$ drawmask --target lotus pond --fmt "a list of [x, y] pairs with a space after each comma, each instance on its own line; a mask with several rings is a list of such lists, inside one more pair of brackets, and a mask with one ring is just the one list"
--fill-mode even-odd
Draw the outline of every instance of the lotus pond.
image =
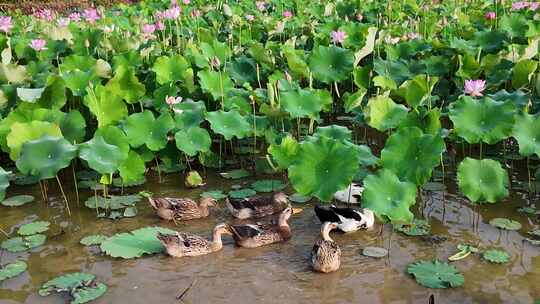
[[[231, 302], [294, 303], [415, 303], [433, 300], [437, 303], [537, 303], [540, 296], [540, 120], [538, 63], [540, 35], [539, 2], [478, 1], [309, 1], [278, 0], [258, 1], [183, 1], [141, 1], [132, 5], [58, 12], [41, 9], [30, 15], [14, 12], [0, 17], [0, 242], [0, 303], [141, 303], [154, 302], [227, 303]], [[223, 250], [203, 257], [175, 259], [164, 255], [156, 232], [185, 231], [207, 236], [218, 222], [233, 222], [223, 203], [225, 197], [242, 198], [285, 190], [295, 207], [304, 210], [291, 218], [292, 240], [256, 249], [235, 248], [231, 239], [225, 238]], [[320, 224], [313, 212], [313, 204], [328, 204], [353, 182], [364, 188], [359, 205], [373, 211], [378, 219], [374, 230], [332, 235], [343, 251], [341, 267], [335, 274], [314, 274], [309, 266], [309, 252], [319, 234]], [[159, 197], [214, 197], [220, 202], [208, 218], [172, 224], [160, 220], [145, 199], [150, 193]]]

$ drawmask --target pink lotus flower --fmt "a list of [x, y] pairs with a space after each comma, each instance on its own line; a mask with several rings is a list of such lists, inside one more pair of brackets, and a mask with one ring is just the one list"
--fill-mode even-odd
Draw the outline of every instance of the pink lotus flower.
[[169, 106], [173, 107], [171, 106], [181, 103], [183, 99], [184, 98], [180, 97], [169, 96], [167, 94], [166, 98], [166, 102]]
[[287, 10], [283, 12], [283, 17], [286, 18], [290, 18], [294, 15], [293, 14], [291, 11]]
[[166, 29], [165, 24], [160, 20], [158, 21], [157, 21], [155, 25], [156, 25], [157, 30], [162, 31]]
[[171, 0], [170, 2], [170, 6], [177, 6], [178, 4], [177, 0]]
[[485, 15], [485, 19], [488, 20], [492, 20], [496, 19], [496, 13], [493, 11], [488, 11], [490, 12], [486, 12]]
[[529, 2], [525, 1], [518, 1], [520, 2], [516, 2], [512, 3], [512, 10], [521, 10], [528, 7], [529, 6]]
[[163, 12], [163, 17], [166, 19], [173, 20], [177, 19], [180, 15], [181, 11], [180, 7], [176, 6], [175, 6], [168, 9]]
[[61, 27], [67, 27], [70, 23], [70, 19], [68, 18], [59, 18], [57, 21], [58, 26]]
[[538, 2], [530, 2], [529, 5], [529, 10], [535, 11], [540, 7], [540, 3]]
[[246, 15], [246, 20], [249, 22], [251, 22], [255, 20], [255, 17], [252, 15]]
[[13, 26], [11, 16], [0, 16], [0, 31], [5, 33], [9, 33], [11, 30]]
[[197, 9], [193, 9], [195, 10], [192, 10], [190, 14], [192, 18], [197, 18], [201, 16], [201, 11]]
[[333, 43], [340, 43], [340, 44], [344, 42], [346, 38], [346, 33], [343, 31], [339, 30], [337, 31], [332, 31], [331, 34], [331, 38]]
[[464, 89], [464, 93], [471, 96], [476, 97], [483, 96], [482, 92], [485, 90], [486, 86], [485, 87], [486, 83], [485, 80], [465, 80]]
[[183, 4], [188, 5], [192, 2], [189, 0], [183, 0]]
[[52, 21], [54, 19], [54, 15], [52, 11], [49, 9], [40, 9], [34, 13], [34, 15], [36, 18], [48, 21]]
[[81, 14], [77, 12], [73, 12], [75, 13], [68, 14], [70, 15], [68, 16], [71, 21], [76, 22], [80, 22], [81, 20]]
[[266, 3], [263, 1], [256, 1], [256, 6], [259, 11], [265, 11], [266, 9]]
[[42, 39], [33, 39], [29, 44], [30, 47], [36, 51], [38, 52], [48, 49], [44, 46], [46, 46], [46, 40]]
[[150, 35], [154, 33], [156, 29], [156, 26], [153, 24], [145, 24], [143, 25], [142, 26], [142, 32], [146, 35]]
[[93, 8], [88, 8], [90, 9], [85, 9], [83, 13], [83, 17], [84, 17], [86, 21], [92, 24], [94, 23], [101, 18], [97, 10]]

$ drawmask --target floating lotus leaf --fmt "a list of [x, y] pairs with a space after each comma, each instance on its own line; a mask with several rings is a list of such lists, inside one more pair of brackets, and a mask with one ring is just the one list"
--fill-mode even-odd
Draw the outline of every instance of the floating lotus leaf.
[[186, 79], [192, 72], [187, 61], [180, 55], [176, 55], [170, 57], [164, 56], [157, 58], [152, 69], [156, 74], [156, 81], [160, 84], [164, 84], [172, 82], [182, 81]]
[[433, 168], [440, 164], [441, 158], [441, 154], [446, 150], [444, 141], [439, 135], [425, 134], [418, 127], [409, 127], [400, 129], [389, 137], [381, 153], [381, 166], [394, 172], [402, 180], [406, 180], [414, 183], [417, 185], [421, 185], [431, 178]]
[[176, 231], [160, 227], [147, 227], [139, 229], [126, 233], [117, 234], [107, 239], [101, 243], [100, 247], [102, 251], [112, 257], [118, 257], [128, 259], [140, 257], [145, 254], [153, 254], [161, 252], [165, 249], [156, 237], [158, 232], [166, 234], [176, 234]]
[[209, 70], [199, 71], [198, 75], [200, 82], [200, 86], [203, 92], [210, 94], [215, 101], [218, 101], [227, 96], [228, 94], [234, 87], [233, 83], [228, 75], [222, 72], [212, 71]]
[[532, 207], [521, 207], [517, 209], [518, 212], [528, 214], [536, 214], [536, 209]]
[[484, 259], [492, 263], [502, 264], [506, 263], [511, 260], [510, 259], [510, 255], [506, 252], [502, 250], [492, 249], [485, 251], [482, 256], [483, 258]]
[[522, 115], [517, 117], [515, 124], [513, 128], [513, 136], [517, 141], [519, 145], [519, 153], [524, 156], [529, 156], [535, 154], [540, 157], [540, 116], [536, 115], [530, 115], [526, 113]]
[[186, 187], [194, 188], [197, 187], [204, 185], [203, 180], [199, 173], [196, 171], [195, 170], [188, 172], [188, 173], [186, 177], [185, 182]]
[[240, 139], [245, 137], [251, 133], [251, 126], [247, 121], [240, 113], [235, 110], [232, 110], [227, 112], [221, 111], [208, 112], [206, 116], [207, 119], [210, 123], [211, 129], [216, 133], [223, 135], [226, 140], [231, 140], [234, 136]]
[[458, 135], [466, 140], [470, 144], [482, 142], [489, 144], [494, 144], [501, 140], [510, 137], [514, 121], [515, 106], [509, 102], [498, 102], [488, 97], [478, 100], [465, 95], [451, 105], [449, 116], [454, 125], [454, 130]]
[[362, 255], [370, 257], [379, 258], [380, 258], [384, 257], [388, 255], [388, 250], [384, 248], [378, 247], [365, 247], [362, 251]]
[[147, 181], [143, 174], [140, 179], [135, 179], [128, 182], [129, 181], [124, 181], [121, 177], [112, 179], [114, 180], [112, 184], [116, 187], [132, 187], [144, 185]]
[[6, 199], [1, 202], [2, 205], [12, 207], [22, 206], [23, 205], [34, 201], [34, 197], [30, 195], [16, 195], [18, 196], [13, 196]]
[[122, 209], [128, 207], [130, 207], [134, 205], [142, 199], [140, 195], [125, 195], [123, 196], [111, 196], [106, 199], [100, 196], [93, 196], [88, 198], [85, 202], [85, 206], [93, 209], [97, 208], [114, 210]]
[[33, 121], [26, 123], [20, 123], [16, 122], [12, 124], [11, 128], [11, 132], [7, 136], [6, 141], [9, 148], [10, 158], [15, 161], [18, 159], [20, 152], [22, 148], [23, 144], [29, 141], [39, 139], [45, 135], [49, 135], [55, 137], [60, 137], [62, 136], [60, 128], [56, 124], [48, 122], [42, 121]]
[[219, 174], [224, 178], [231, 179], [238, 179], [251, 176], [251, 173], [244, 169], [237, 169], [226, 172], [223, 172]]
[[268, 153], [272, 156], [272, 158], [276, 163], [277, 166], [281, 169], [286, 169], [292, 164], [295, 159], [299, 149], [299, 145], [292, 135], [288, 135], [282, 139], [279, 145], [275, 144], [271, 144], [268, 149]]
[[80, 304], [87, 303], [96, 299], [104, 295], [107, 290], [107, 286], [102, 283], [95, 283], [94, 285], [90, 286], [83, 287], [78, 289], [74, 292], [72, 292], [73, 300], [69, 304]]
[[385, 131], [397, 127], [402, 120], [407, 116], [407, 108], [403, 105], [397, 104], [389, 97], [380, 95], [376, 97], [369, 99], [368, 103], [363, 112], [368, 125], [380, 131]]
[[27, 264], [23, 261], [16, 261], [16, 262], [1, 266], [0, 267], [0, 282], [4, 280], [12, 278], [17, 276], [26, 271], [27, 267]]
[[408, 265], [407, 270], [408, 273], [413, 275], [418, 283], [423, 286], [429, 288], [441, 288], [458, 287], [464, 284], [464, 278], [454, 266], [438, 261], [419, 261]]
[[19, 227], [18, 231], [16, 232], [20, 235], [25, 236], [32, 235], [44, 232], [48, 230], [49, 230], [50, 222], [46, 221], [35, 221], [37, 222], [33, 222], [25, 224]]
[[206, 130], [202, 128], [198, 127], [191, 127], [191, 128], [178, 131], [175, 135], [176, 146], [183, 152], [189, 156], [195, 156], [199, 152], [205, 152], [209, 151], [211, 144], [211, 140], [210, 136]]
[[85, 104], [96, 118], [98, 122], [98, 127], [109, 125], [121, 120], [128, 115], [127, 107], [122, 98], [123, 97], [117, 95], [108, 88], [98, 84], [94, 89], [88, 88], [88, 93], [83, 100]]
[[412, 236], [418, 236], [429, 235], [431, 232], [431, 228], [428, 222], [424, 220], [416, 219], [415, 219], [409, 224], [396, 224], [394, 225], [394, 229], [405, 234], [405, 235]]
[[210, 191], [206, 191], [200, 194], [202, 195], [199, 195], [203, 198], [212, 198], [216, 200], [220, 200], [225, 198], [228, 196], [224, 194], [222, 190], [212, 190]]
[[44, 244], [46, 240], [46, 236], [41, 234], [35, 234], [29, 236], [21, 237], [17, 237], [11, 238], [6, 240], [1, 243], [0, 247], [10, 252], [20, 252], [35, 248], [40, 246]]
[[123, 154], [119, 147], [107, 143], [102, 136], [98, 136], [80, 145], [79, 153], [79, 157], [88, 162], [89, 167], [101, 174], [109, 174], [114, 173], [125, 159]]
[[339, 82], [349, 77], [353, 69], [354, 61], [354, 54], [349, 50], [334, 46], [327, 47], [320, 45], [314, 49], [309, 59], [309, 66], [315, 78], [316, 79], [328, 84], [334, 82]]
[[308, 141], [304, 141], [300, 145], [296, 161], [288, 168], [289, 178], [296, 191], [302, 195], [312, 195], [324, 201], [331, 201], [335, 192], [345, 188], [351, 183], [354, 176], [358, 169], [357, 155], [355, 149], [338, 141], [322, 136]]
[[252, 189], [248, 188], [244, 189], [234, 190], [227, 193], [230, 198], [237, 199], [241, 199], [250, 197], [256, 195], [256, 191]]
[[259, 192], [273, 192], [283, 190], [286, 186], [284, 183], [279, 180], [260, 180], [251, 184], [251, 188], [256, 191]]
[[312, 118], [316, 118], [323, 109], [325, 107], [332, 104], [332, 98], [329, 92], [325, 90], [294, 89], [296, 90], [286, 90], [281, 92], [281, 97], [280, 102], [284, 110], [290, 114], [291, 118], [302, 118], [307, 117]]
[[41, 179], [46, 179], [55, 177], [60, 170], [69, 166], [71, 162], [77, 155], [77, 147], [72, 145], [66, 140], [60, 137], [53, 137], [46, 135], [38, 139], [29, 141], [23, 144], [20, 155], [16, 163], [17, 167], [23, 174], [35, 176]]
[[80, 241], [81, 244], [86, 246], [90, 246], [99, 245], [109, 237], [99, 234], [97, 235], [90, 235], [83, 238]]
[[86, 122], [84, 118], [81, 113], [77, 110], [72, 110], [64, 116], [60, 122], [60, 127], [63, 137], [69, 142], [74, 144], [82, 142], [84, 140], [86, 133]]
[[414, 216], [409, 208], [416, 203], [416, 186], [412, 183], [405, 181], [401, 181], [392, 171], [383, 169], [375, 175], [369, 175], [364, 180], [364, 191], [362, 195], [362, 199], [363, 207], [372, 210], [378, 218], [385, 220], [387, 219], [394, 223], [409, 223], [413, 220]]
[[45, 90], [45, 88], [17, 88], [17, 95], [21, 100], [27, 102], [34, 103], [40, 98], [42, 94]]
[[138, 102], [145, 94], [145, 86], [141, 83], [139, 81], [132, 68], [122, 65], [121, 65], [116, 68], [114, 77], [107, 82], [106, 87], [114, 94], [121, 97], [127, 102], [131, 104]]
[[144, 161], [138, 153], [134, 151], [129, 151], [128, 156], [120, 165], [118, 168], [122, 181], [122, 183], [127, 185], [138, 182], [145, 179], [144, 176], [146, 169]]
[[489, 224], [495, 227], [506, 230], [512, 230], [512, 231], [516, 230], [520, 230], [522, 227], [521, 223], [517, 221], [505, 218], [495, 218], [491, 220], [490, 220]]
[[508, 190], [509, 182], [508, 173], [502, 168], [500, 163], [494, 160], [488, 159], [478, 160], [467, 157], [459, 164], [457, 175], [458, 183], [460, 191], [470, 200], [473, 202], [485, 202], [494, 203], [499, 200], [505, 198], [509, 194]]
[[94, 274], [84, 273], [71, 273], [69, 274], [63, 275], [44, 283], [38, 292], [42, 296], [47, 296], [54, 292], [69, 292], [73, 299], [69, 304], [80, 304], [89, 302], [102, 296], [107, 290], [107, 286], [102, 283], [96, 282]]
[[[9, 173], [6, 171], [1, 167], [0, 168], [0, 200], [4, 200], [5, 196], [6, 190], [9, 186]], [[3, 201], [2, 204], [4, 204]]]

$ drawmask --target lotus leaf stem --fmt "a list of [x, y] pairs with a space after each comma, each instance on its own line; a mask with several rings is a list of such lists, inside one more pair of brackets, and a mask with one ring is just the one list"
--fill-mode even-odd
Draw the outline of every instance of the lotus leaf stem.
[[62, 183], [61, 182], [57, 173], [56, 178], [56, 179], [58, 183], [60, 189], [63, 197], [65, 201], [67, 210], [70, 217], [71, 215], [71, 213], [68, 200], [66, 195], [63, 189]]

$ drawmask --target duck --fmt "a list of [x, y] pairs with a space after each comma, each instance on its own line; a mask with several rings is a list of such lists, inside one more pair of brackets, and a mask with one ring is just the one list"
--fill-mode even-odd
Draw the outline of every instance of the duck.
[[222, 223], [214, 226], [212, 240], [210, 241], [200, 236], [194, 234], [178, 232], [175, 234], [170, 234], [158, 233], [157, 238], [165, 248], [168, 255], [174, 257], [188, 257], [203, 255], [219, 251], [223, 248], [222, 237], [223, 234], [232, 235], [227, 224]]
[[326, 273], [333, 272], [339, 269], [340, 266], [341, 252], [339, 245], [335, 241], [331, 239], [329, 235], [330, 231], [338, 227], [338, 223], [328, 222], [324, 222], [321, 227], [320, 233], [321, 237], [314, 245], [311, 252], [311, 265], [314, 270], [318, 272]]
[[273, 193], [273, 196], [255, 196], [243, 199], [231, 199], [227, 198], [225, 202], [228, 209], [233, 217], [240, 219], [260, 218], [281, 212], [287, 207], [289, 203], [287, 195], [283, 192]]
[[332, 222], [337, 223], [337, 229], [345, 233], [357, 231], [361, 229], [370, 229], [374, 226], [375, 218], [374, 214], [371, 210], [364, 208], [361, 210], [350, 208], [340, 208], [334, 205], [331, 205], [327, 208], [316, 205], [314, 208], [316, 215], [322, 223], [327, 222]]
[[157, 215], [161, 218], [165, 220], [181, 221], [202, 218], [209, 216], [209, 207], [215, 207], [217, 203], [215, 199], [209, 197], [207, 198], [202, 198], [199, 203], [189, 198], [157, 198], [147, 197], [151, 205], [156, 211]]
[[364, 187], [357, 183], [351, 183], [348, 187], [342, 190], [338, 191], [334, 194], [334, 198], [338, 201], [343, 203], [352, 204], [360, 204], [361, 199], [364, 189]]
[[289, 240], [291, 238], [292, 234], [288, 221], [293, 213], [293, 208], [289, 206], [280, 213], [277, 223], [265, 224], [258, 223], [256, 224], [229, 225], [229, 228], [232, 233], [234, 239], [237, 246], [247, 248], [254, 248], [275, 243]]

